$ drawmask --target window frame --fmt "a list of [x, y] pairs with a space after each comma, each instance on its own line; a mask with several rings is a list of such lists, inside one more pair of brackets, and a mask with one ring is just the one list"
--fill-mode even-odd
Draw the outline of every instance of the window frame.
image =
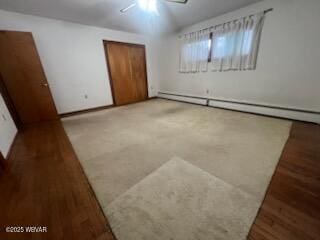
[[212, 62], [212, 58], [213, 46], [213, 32], [210, 32], [210, 34], [209, 39], [211, 43], [210, 46], [208, 59], [208, 63], [211, 63]]

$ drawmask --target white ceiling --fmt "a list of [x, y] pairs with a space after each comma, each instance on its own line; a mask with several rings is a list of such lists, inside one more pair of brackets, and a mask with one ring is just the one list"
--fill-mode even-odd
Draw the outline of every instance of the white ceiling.
[[121, 9], [131, 4], [135, 0], [0, 0], [0, 8], [5, 10], [45, 17], [69, 21], [89, 25], [126, 31], [140, 33], [160, 33], [176, 31], [182, 28], [193, 24], [237, 9], [259, 1], [261, 0], [189, 0], [187, 4], [180, 4], [158, 0], [159, 16], [144, 12], [138, 7], [132, 9], [125, 13], [119, 13]]

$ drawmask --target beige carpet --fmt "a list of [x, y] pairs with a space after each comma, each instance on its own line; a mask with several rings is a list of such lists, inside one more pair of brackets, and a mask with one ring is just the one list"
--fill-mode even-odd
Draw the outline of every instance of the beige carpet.
[[232, 240], [246, 239], [245, 238], [252, 223], [259, 207], [259, 203], [256, 198], [224, 182], [210, 174], [178, 158], [174, 158], [155, 171], [107, 206], [105, 210], [110, 221], [113, 231], [120, 240], [163, 240], [167, 239], [184, 240], [194, 240], [198, 239], [209, 240], [217, 239]]
[[[255, 204], [250, 204], [250, 209], [246, 213], [239, 211], [239, 220], [255, 214], [262, 200], [290, 130], [291, 122], [272, 118], [237, 112], [211, 108], [164, 100], [158, 99], [150, 101], [64, 119], [64, 126], [77, 153], [85, 172], [91, 183], [100, 203], [108, 215], [108, 208], [113, 209], [112, 216], [116, 216], [116, 203], [121, 201], [137, 184], [146, 184], [147, 175], [161, 175], [169, 162], [173, 157], [177, 156], [190, 164], [187, 168], [193, 169], [189, 166], [194, 166], [195, 175], [201, 175], [199, 168], [206, 174], [210, 174], [214, 180], [218, 179], [224, 189], [223, 194], [228, 202], [228, 187], [232, 187], [238, 191], [248, 195], [248, 199], [255, 199]], [[239, 226], [232, 222], [227, 222], [222, 226], [213, 226], [218, 233], [225, 225], [229, 235], [237, 234], [242, 236]], [[192, 206], [201, 212], [198, 208], [208, 209], [207, 213], [211, 211], [219, 220], [224, 221], [224, 217], [218, 212], [214, 212], [204, 200], [203, 204]], [[193, 228], [193, 234], [199, 234], [197, 239], [206, 239], [205, 235], [209, 234], [208, 239], [223, 239], [211, 232], [200, 233], [198, 228]], [[227, 207], [216, 198], [220, 195], [213, 193], [216, 188], [212, 187], [208, 198], [217, 199], [215, 207], [223, 209]], [[111, 224], [117, 229], [124, 229], [124, 235], [127, 228], [119, 228], [121, 217], [120, 212], [118, 217], [110, 217]], [[145, 192], [132, 194], [146, 201], [153, 201], [154, 198], [143, 199], [149, 194], [149, 187]], [[229, 203], [235, 208], [243, 203], [235, 198]], [[157, 234], [171, 234], [170, 228], [161, 228]], [[175, 216], [192, 217], [186, 211]], [[136, 219], [137, 223], [146, 221], [142, 215]], [[202, 217], [210, 219], [208, 224], [213, 221], [210, 214]], [[154, 223], [156, 225], [164, 220], [159, 217]], [[184, 176], [177, 176], [177, 181], [184, 181]], [[177, 202], [183, 205], [188, 199], [182, 199]], [[179, 235], [171, 235], [173, 239], [180, 239]], [[135, 234], [143, 234], [145, 231], [140, 230]], [[122, 230], [116, 230], [116, 234], [120, 235]], [[205, 181], [204, 177], [198, 181]], [[152, 202], [150, 206], [158, 203]]]

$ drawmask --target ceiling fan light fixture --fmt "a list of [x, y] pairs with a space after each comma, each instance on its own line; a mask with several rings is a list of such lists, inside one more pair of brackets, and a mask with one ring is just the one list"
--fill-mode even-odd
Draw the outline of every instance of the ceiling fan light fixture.
[[158, 12], [157, 7], [157, 0], [138, 0], [138, 4], [142, 10], [149, 12], [152, 12], [156, 13]]
[[187, 0], [165, 0], [168, 2], [178, 3], [185, 4], [189, 1]]
[[[144, 11], [150, 13], [154, 13], [159, 16], [158, 7], [157, 5], [158, 1], [159, 0], [136, 0], [128, 6], [120, 10], [121, 13], [124, 13], [133, 8], [136, 6], [138, 6]], [[163, 0], [172, 3], [185, 4], [189, 1], [187, 0]]]

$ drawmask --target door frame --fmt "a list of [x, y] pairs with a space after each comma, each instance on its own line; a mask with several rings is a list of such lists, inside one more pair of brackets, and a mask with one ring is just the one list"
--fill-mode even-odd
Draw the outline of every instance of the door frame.
[[21, 129], [22, 123], [21, 119], [20, 118], [13, 102], [5, 84], [5, 83], [2, 78], [1, 71], [0, 74], [0, 93], [2, 96], [4, 101], [17, 128], [17, 129]]
[[[105, 58], [106, 62], [109, 81], [112, 97], [113, 102], [113, 106], [119, 106], [116, 104], [115, 97], [115, 92], [112, 78], [110, 65], [109, 62], [109, 57], [107, 45], [110, 43], [123, 44], [121, 45], [131, 46], [142, 47], [144, 50], [145, 63], [146, 79], [146, 85], [147, 95], [147, 99], [149, 98], [149, 94], [148, 77], [147, 64], [146, 47], [144, 44], [140, 44], [123, 42], [116, 41], [110, 40], [103, 40], [103, 45], [105, 54]], [[127, 103], [130, 104], [132, 103]], [[123, 104], [126, 105], [128, 104]]]

